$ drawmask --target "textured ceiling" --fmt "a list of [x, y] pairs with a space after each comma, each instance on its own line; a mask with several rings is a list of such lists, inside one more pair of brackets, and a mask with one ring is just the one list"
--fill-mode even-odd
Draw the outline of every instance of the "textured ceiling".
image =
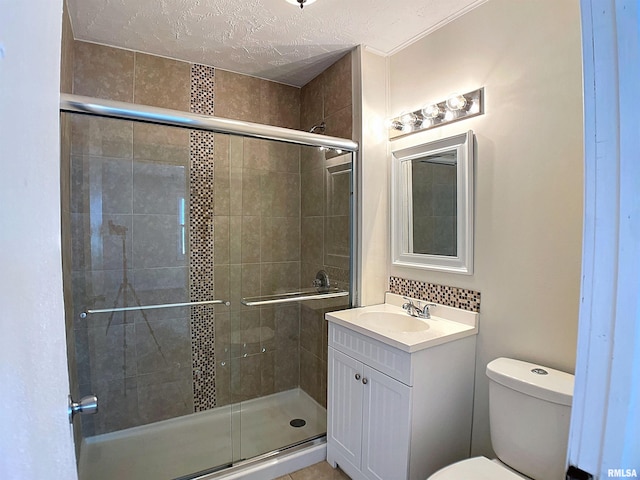
[[302, 10], [282, 0], [67, 0], [76, 39], [124, 48], [212, 66], [293, 85], [302, 86], [356, 45], [365, 45], [382, 54], [388, 54], [414, 39], [477, 6], [486, 0], [320, 0]]

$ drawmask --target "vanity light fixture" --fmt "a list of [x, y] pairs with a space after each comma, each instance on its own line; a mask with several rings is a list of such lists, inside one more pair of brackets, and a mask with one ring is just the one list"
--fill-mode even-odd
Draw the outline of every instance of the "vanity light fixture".
[[399, 116], [387, 120], [386, 124], [390, 139], [420, 131], [437, 127], [446, 124], [479, 115], [484, 113], [484, 87], [474, 91], [462, 94], [458, 93], [453, 93], [445, 100], [439, 102], [426, 104], [422, 109], [411, 112], [403, 112]]
[[317, 0], [285, 0], [289, 3], [293, 5], [299, 5], [301, 10], [305, 6], [307, 6], [312, 4]]

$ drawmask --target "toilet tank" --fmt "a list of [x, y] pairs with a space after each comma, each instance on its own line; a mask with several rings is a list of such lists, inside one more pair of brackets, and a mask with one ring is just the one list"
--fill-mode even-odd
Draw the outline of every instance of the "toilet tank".
[[498, 458], [504, 463], [515, 470], [535, 480], [557, 480], [565, 478], [565, 464], [574, 381], [574, 376], [567, 373], [530, 363], [506, 358], [498, 358], [488, 364], [486, 372], [490, 380], [490, 425], [492, 446]]

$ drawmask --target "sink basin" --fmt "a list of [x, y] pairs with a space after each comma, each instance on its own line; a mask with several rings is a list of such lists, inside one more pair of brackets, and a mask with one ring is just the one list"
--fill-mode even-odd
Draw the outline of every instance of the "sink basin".
[[358, 320], [365, 326], [376, 329], [399, 332], [415, 332], [427, 330], [430, 326], [426, 322], [406, 314], [387, 312], [364, 312], [358, 316]]

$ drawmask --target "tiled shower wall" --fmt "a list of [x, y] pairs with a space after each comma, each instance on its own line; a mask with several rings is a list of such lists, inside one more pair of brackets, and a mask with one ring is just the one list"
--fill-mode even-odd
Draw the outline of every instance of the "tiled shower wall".
[[[321, 267], [334, 279], [348, 281], [348, 269], [337, 261], [326, 263], [326, 250], [344, 250], [344, 238], [330, 238], [325, 229], [330, 221], [339, 222], [343, 212], [334, 208], [332, 220], [322, 191], [327, 182], [323, 156], [316, 149], [207, 133], [204, 151], [195, 147], [202, 144], [199, 134], [185, 130], [104, 119], [76, 116], [70, 166], [76, 183], [98, 168], [129, 195], [137, 171], [139, 186], [146, 170], [149, 187], [166, 182], [160, 190], [172, 192], [172, 199], [188, 195], [193, 209], [197, 201], [186, 182], [198, 165], [213, 164], [202, 201], [209, 202], [215, 215], [202, 227], [214, 237], [214, 251], [200, 254], [192, 241], [190, 258], [178, 258], [159, 251], [130, 274], [132, 285], [142, 292], [141, 303], [162, 303], [200, 298], [194, 295], [194, 273], [201, 272], [209, 290], [202, 295], [231, 300], [232, 307], [148, 312], [145, 317], [131, 315], [125, 326], [123, 317], [115, 316], [109, 327], [112, 340], [105, 336], [105, 318], [91, 317], [83, 322], [77, 321], [81, 308], [111, 306], [122, 278], [121, 257], [116, 226], [129, 227], [143, 219], [118, 210], [123, 191], [110, 191], [112, 201], [103, 205], [104, 221], [100, 233], [108, 251], [101, 265], [95, 265], [80, 245], [74, 245], [73, 259], [65, 261], [65, 269], [73, 269], [75, 310], [69, 317], [74, 319], [79, 368], [78, 393], [100, 393], [101, 415], [83, 419], [85, 436], [106, 432], [301, 386], [322, 404], [326, 404], [326, 352], [311, 343], [326, 340], [323, 313], [317, 309], [314, 322], [300, 324], [300, 305], [258, 308], [240, 307], [240, 298], [307, 286]], [[73, 44], [73, 93], [204, 113], [291, 128], [300, 127], [300, 89], [205, 67], [83, 42], [67, 42]], [[326, 130], [331, 135], [350, 136], [351, 123], [343, 118], [350, 109], [350, 55], [313, 81], [322, 87], [322, 118], [341, 120]], [[65, 211], [77, 236], [87, 239], [93, 228], [77, 197]], [[154, 209], [166, 204], [169, 211], [146, 211], [150, 236], [159, 231], [158, 218], [177, 223], [173, 201], [150, 198]], [[322, 173], [320, 198], [300, 197], [313, 178], [303, 172]], [[348, 84], [349, 102], [335, 103], [337, 84]], [[313, 224], [313, 216], [317, 218], [315, 241], [301, 240], [301, 231]], [[149, 247], [137, 244], [126, 238], [124, 251], [129, 257]], [[203, 80], [194, 91], [192, 81], [202, 76]], [[325, 249], [323, 242], [328, 239], [336, 248]], [[310, 163], [300, 168], [300, 155]], [[328, 108], [324, 106], [324, 96], [330, 97]], [[168, 264], [158, 258], [173, 258]]]
[[[110, 308], [114, 306], [179, 302], [187, 301], [189, 264], [185, 249], [179, 248], [179, 238], [166, 232], [175, 232], [180, 222], [179, 201], [188, 198], [187, 182], [189, 169], [189, 131], [110, 119], [73, 115], [71, 155], [71, 211], [73, 288], [76, 349], [80, 394], [98, 393], [101, 408], [98, 415], [81, 418], [85, 436], [117, 430], [192, 412], [194, 408], [189, 313], [186, 308], [91, 315], [81, 320], [78, 315], [84, 308]], [[185, 63], [74, 41], [74, 70], [73, 93], [184, 110], [190, 105], [189, 79], [190, 67]], [[161, 76], [167, 84], [158, 81]]]
[[[280, 306], [246, 307], [241, 304], [241, 298], [294, 290], [300, 286], [300, 147], [283, 143], [230, 136], [216, 135], [215, 188], [215, 262], [216, 296], [231, 300], [231, 305], [227, 310], [216, 309], [216, 386], [219, 406], [299, 387], [299, 306], [292, 304]], [[298, 129], [299, 124], [299, 89], [216, 69], [216, 89], [215, 116]]]
[[[350, 185], [350, 170], [345, 162], [351, 162], [351, 156], [342, 157], [336, 152], [327, 152], [316, 149], [303, 149], [301, 163], [302, 200], [301, 209], [301, 254], [303, 283], [307, 287], [318, 270], [325, 269], [332, 283], [336, 282], [344, 288], [348, 288], [349, 278], [350, 224], [349, 199]], [[326, 122], [325, 134], [345, 138], [352, 138], [352, 55], [350, 52], [301, 89], [301, 129], [309, 131], [313, 126]], [[300, 350], [300, 386], [321, 405], [326, 406], [327, 343], [327, 323], [323, 313], [348, 307], [348, 301], [345, 297], [326, 301], [305, 302], [301, 306]]]

